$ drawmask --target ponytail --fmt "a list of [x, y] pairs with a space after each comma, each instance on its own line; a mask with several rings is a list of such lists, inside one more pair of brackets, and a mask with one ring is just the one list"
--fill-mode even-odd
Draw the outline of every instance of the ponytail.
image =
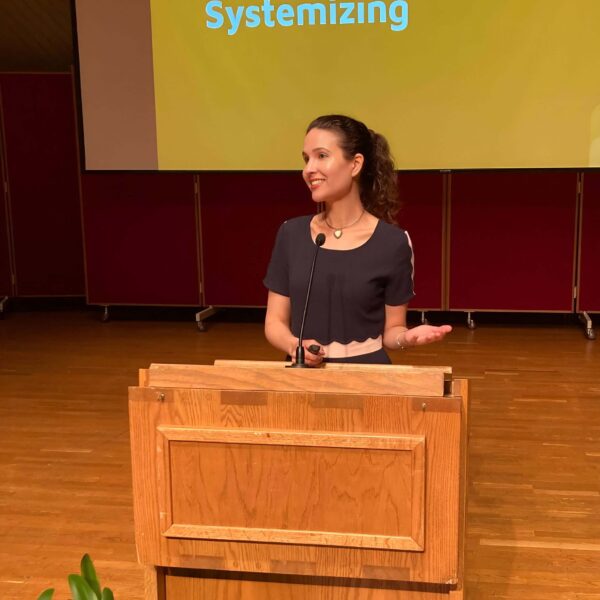
[[390, 223], [395, 223], [399, 205], [397, 178], [394, 163], [387, 140], [384, 136], [369, 129], [372, 143], [371, 165], [360, 180], [361, 190], [361, 199], [366, 209], [379, 218]]

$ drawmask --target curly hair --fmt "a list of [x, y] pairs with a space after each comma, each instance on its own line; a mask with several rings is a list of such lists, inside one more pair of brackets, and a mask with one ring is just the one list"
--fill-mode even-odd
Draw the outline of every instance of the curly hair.
[[325, 115], [312, 120], [307, 129], [307, 133], [314, 128], [328, 130], [337, 134], [339, 139], [339, 145], [348, 161], [360, 152], [364, 157], [364, 163], [358, 179], [361, 200], [364, 207], [368, 212], [389, 223], [395, 224], [399, 206], [397, 179], [394, 162], [389, 145], [384, 136], [368, 128], [364, 123], [344, 115]]

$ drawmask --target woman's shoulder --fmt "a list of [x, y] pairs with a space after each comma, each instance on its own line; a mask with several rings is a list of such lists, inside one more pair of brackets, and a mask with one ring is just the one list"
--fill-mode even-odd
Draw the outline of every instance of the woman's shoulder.
[[305, 224], [311, 220], [315, 215], [313, 214], [309, 214], [311, 215], [304, 215], [290, 218], [285, 221], [284, 220], [284, 224], [289, 224], [292, 226], [296, 226], [299, 224]]
[[302, 215], [304, 216], [295, 217], [285, 220], [280, 226], [280, 230], [287, 235], [293, 235], [299, 232], [305, 232], [310, 222], [314, 215]]
[[378, 228], [380, 237], [381, 240], [388, 244], [394, 244], [402, 246], [411, 245], [410, 238], [407, 231], [395, 224], [391, 224], [380, 219]]

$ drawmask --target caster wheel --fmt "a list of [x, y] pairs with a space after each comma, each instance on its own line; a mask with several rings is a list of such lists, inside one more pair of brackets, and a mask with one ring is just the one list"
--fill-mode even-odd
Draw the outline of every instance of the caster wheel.
[[467, 321], [467, 325], [468, 329], [473, 330], [477, 329], [476, 328], [476, 325], [474, 321], [475, 320], [469, 319]]
[[204, 322], [202, 321], [197, 321], [197, 328], [199, 332], [206, 332], [206, 326]]
[[594, 329], [588, 328], [590, 329], [586, 329], [585, 335], [588, 340], [594, 340], [596, 339], [596, 335]]

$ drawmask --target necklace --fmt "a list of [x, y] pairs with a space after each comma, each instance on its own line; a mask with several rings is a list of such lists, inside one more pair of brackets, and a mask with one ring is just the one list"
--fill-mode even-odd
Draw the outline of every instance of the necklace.
[[348, 225], [343, 226], [338, 228], [334, 227], [328, 222], [326, 217], [322, 217], [325, 223], [332, 231], [333, 229], [333, 234], [336, 239], [340, 239], [343, 234], [343, 230], [351, 227], [355, 225], [359, 222], [363, 215], [365, 211], [364, 212], [364, 208], [361, 213], [357, 219], [353, 222]]

